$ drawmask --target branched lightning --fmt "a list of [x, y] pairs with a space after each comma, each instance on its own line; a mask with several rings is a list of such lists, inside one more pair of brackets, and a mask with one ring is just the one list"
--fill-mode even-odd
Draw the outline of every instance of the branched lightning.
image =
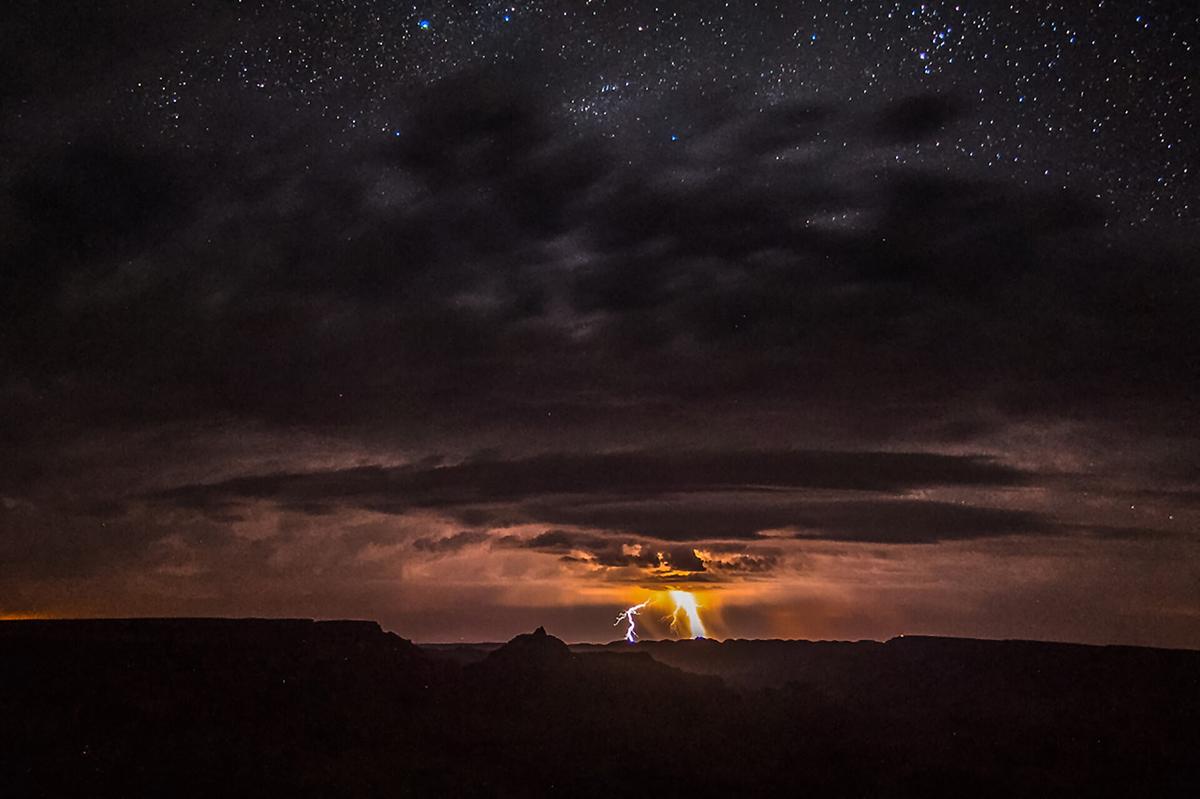
[[671, 632], [678, 637], [707, 638], [707, 632], [700, 615], [695, 596], [689, 592], [680, 590], [672, 590], [667, 592], [659, 592], [644, 601], [621, 612], [617, 617], [614, 626], [620, 625], [623, 621], [628, 623], [625, 639], [630, 643], [638, 642], [635, 618], [641, 611], [653, 602], [657, 604], [664, 600], [664, 593], [670, 598], [674, 605], [673, 612], [664, 618], [670, 623]]
[[636, 643], [637, 637], [635, 630], [635, 615], [650, 603], [650, 598], [641, 603], [625, 610], [617, 616], [614, 626], [619, 625], [623, 620], [628, 620], [628, 626], [625, 637], [629, 643]]

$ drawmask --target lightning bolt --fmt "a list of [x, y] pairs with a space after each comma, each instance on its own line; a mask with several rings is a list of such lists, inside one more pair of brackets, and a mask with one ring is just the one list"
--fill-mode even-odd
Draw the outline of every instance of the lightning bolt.
[[635, 619], [639, 612], [652, 603], [659, 605], [669, 598], [674, 604], [674, 610], [663, 619], [670, 624], [670, 631], [677, 637], [706, 638], [707, 632], [699, 612], [699, 608], [695, 596], [688, 591], [672, 590], [656, 593], [646, 600], [623, 611], [617, 616], [613, 626], [620, 625], [623, 621], [628, 623], [625, 638], [630, 644], [638, 641]]
[[668, 617], [671, 621], [670, 628], [677, 636], [681, 636], [679, 625], [681, 614], [686, 616], [691, 637], [696, 638], [706, 638], [706, 631], [700, 616], [695, 597], [689, 592], [677, 590], [673, 590], [668, 593], [675, 604], [674, 612]]
[[629, 643], [636, 643], [637, 637], [635, 630], [635, 618], [636, 614], [647, 606], [651, 600], [647, 599], [641, 603], [631, 607], [620, 613], [617, 617], [613, 626], [617, 626], [623, 621], [628, 620], [628, 627], [625, 637]]

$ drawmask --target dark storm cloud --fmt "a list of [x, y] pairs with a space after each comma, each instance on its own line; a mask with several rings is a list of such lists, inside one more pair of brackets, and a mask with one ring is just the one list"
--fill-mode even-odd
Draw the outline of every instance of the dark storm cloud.
[[443, 538], [420, 538], [413, 541], [413, 547], [418, 550], [427, 552], [438, 553], [454, 552], [470, 546], [478, 545], [487, 541], [490, 537], [487, 533], [478, 531], [462, 531]]
[[[585, 605], [587, 579], [632, 583], [777, 580], [780, 596], [836, 584], [835, 595], [867, 597], [852, 613], [884, 617], [905, 603], [973, 611], [982, 594], [1051, 596], [1095, 640], [1094, 595], [1115, 585], [1162, 616], [1195, 606], [1185, 538], [1196, 529], [1200, 464], [1200, 299], [1194, 158], [1187, 61], [1196, 15], [1153, 12], [1138, 26], [1115, 4], [1045, 16], [1002, 4], [990, 12], [934, 4], [896, 15], [864, 3], [827, 16], [811, 2], [654, 11], [604, 4], [521, 7], [508, 21], [463, 3], [421, 9], [432, 29], [418, 28], [416, 12], [380, 3], [51, 3], [16, 0], [0, 15], [0, 612], [384, 615], [438, 637], [495, 623], [552, 595]], [[1017, 629], [982, 623], [981, 635]]]
[[[500, 543], [556, 552], [587, 551], [602, 565], [654, 565], [654, 551], [631, 555], [620, 548], [630, 537], [678, 543], [759, 538], [761, 532], [831, 540], [912, 543], [1066, 531], [1057, 521], [1034, 512], [888, 497], [923, 487], [950, 486], [1000, 488], [1023, 485], [1035, 477], [985, 458], [914, 453], [734, 451], [545, 456], [513, 461], [488, 460], [451, 465], [400, 467], [364, 467], [330, 472], [243, 477], [214, 484], [183, 486], [149, 497], [153, 503], [226, 515], [241, 502], [266, 500], [288, 509], [311, 513], [328, 513], [343, 507], [397, 514], [432, 508], [472, 525], [502, 528], [516, 524], [568, 525], [600, 532], [587, 535], [556, 529], [529, 539], [501, 536]], [[462, 533], [450, 539], [420, 541], [416, 548], [433, 551], [482, 541], [481, 533]], [[690, 547], [666, 549], [672, 565], [694, 562]], [[804, 493], [814, 491], [845, 498], [832, 501]]]
[[1015, 486], [1028, 482], [1034, 476], [985, 457], [916, 453], [794, 451], [644, 452], [585, 455], [556, 454], [517, 460], [481, 460], [452, 465], [385, 467], [372, 466], [326, 472], [263, 475], [237, 478], [218, 483], [176, 487], [153, 498], [182, 507], [222, 509], [239, 500], [266, 499], [297, 510], [345, 505], [401, 512], [420, 507], [446, 507], [539, 499], [549, 495], [579, 495], [653, 497], [666, 494], [734, 490], [763, 492], [769, 502], [771, 490], [808, 488], [853, 491], [896, 492], [919, 487], [945, 485]]
[[779, 558], [776, 554], [756, 552], [752, 554], [735, 551], [726, 551], [716, 553], [720, 559], [715, 568], [723, 573], [744, 576], [767, 575], [778, 567]]
[[[943, 415], [949, 403], [993, 404], [1018, 414], [1105, 414], [1108, 399], [1175, 402], [1194, 387], [1195, 338], [1186, 334], [1199, 304], [1197, 278], [1184, 268], [1186, 248], [1168, 242], [1139, 254], [1099, 243], [1098, 214], [1080, 197], [972, 178], [888, 168], [883, 151], [957, 123], [953, 99], [920, 96], [863, 114], [828, 104], [784, 103], [754, 115], [714, 106], [684, 139], [620, 151], [586, 133], [568, 132], [545, 100], [496, 75], [473, 74], [430, 88], [397, 115], [399, 136], [350, 138], [342, 147], [314, 153], [308, 144], [325, 129], [274, 125], [275, 147], [251, 154], [147, 154], [102, 138], [47, 151], [8, 185], [5, 258], [15, 264], [14, 322], [2, 342], [16, 381], [26, 381], [58, 418], [95, 424], [239, 416], [272, 424], [405, 425], [424, 415], [481, 426], [508, 425], [546, 406], [593, 427], [617, 423], [616, 402], [651, 414], [674, 401], [700, 413], [734, 399], [747, 406], [791, 404], [868, 414], [899, 429]], [[9, 392], [13, 419], [38, 419], [26, 394]]]
[[842, 540], [888, 543], [923, 543], [979, 537], [1057, 532], [1058, 526], [1041, 514], [1027, 511], [928, 501], [881, 501], [828, 503], [800, 512], [794, 525], [802, 528], [797, 538], [820, 538], [831, 537]]
[[892, 104], [879, 114], [876, 125], [877, 134], [883, 141], [890, 142], [917, 140], [928, 137], [946, 128], [961, 114], [961, 104], [951, 97], [939, 96], [918, 96], [903, 99]]
[[1041, 514], [1027, 511], [974, 506], [924, 500], [891, 500], [863, 499], [828, 502], [788, 498], [776, 499], [743, 495], [726, 495], [714, 498], [669, 497], [637, 502], [540, 503], [526, 509], [530, 518], [552, 523], [602, 529], [670, 541], [755, 540], [762, 531], [791, 531], [796, 538], [905, 544], [917, 544], [1008, 535], [1050, 534], [1062, 531], [1059, 524]]
[[[574, 561], [587, 561], [596, 565], [615, 568], [633, 566], [646, 570], [658, 568], [665, 572], [662, 579], [669, 580], [680, 572], [689, 572], [694, 576], [707, 570], [707, 565], [690, 546], [656, 544], [630, 545], [627, 537], [616, 537], [602, 533], [556, 530], [549, 530], [529, 538], [505, 536], [495, 539], [496, 546], [523, 548], [551, 554]], [[769, 570], [776, 560], [770, 553], [752, 556], [737, 552], [728, 552], [727, 562], [718, 565], [718, 572], [743, 573]], [[712, 574], [712, 579], [720, 579], [720, 574]]]
[[[720, 564], [699, 562], [693, 543], [759, 542], [762, 530], [793, 531], [802, 539], [911, 543], [1078, 532], [1036, 512], [897, 498], [920, 486], [1035, 486], [1046, 477], [984, 458], [901, 452], [781, 451], [819, 432], [829, 447], [921, 446], [921, 435], [965, 441], [1008, 423], [1068, 420], [1195, 439], [1200, 286], [1191, 243], [1176, 235], [1143, 244], [1106, 229], [1092, 204], [1081, 196], [964, 172], [905, 169], [895, 153], [970, 120], [949, 97], [919, 97], [862, 111], [833, 103], [788, 102], [750, 113], [735, 102], [708, 104], [679, 137], [619, 144], [574, 126], [520, 74], [469, 74], [413, 93], [389, 131], [349, 133], [268, 99], [220, 95], [221, 129], [250, 129], [262, 144], [228, 151], [216, 140], [185, 151], [139, 146], [110, 129], [39, 147], [2, 174], [0, 258], [10, 266], [3, 307], [0, 435], [14, 455], [0, 463], [0, 492], [17, 500], [39, 492], [63, 507], [142, 507], [137, 497], [97, 495], [102, 476], [73, 471], [57, 448], [97, 433], [115, 451], [151, 425], [259, 425], [285, 444], [296, 429], [364, 441], [421, 438], [416, 453], [501, 444], [498, 454], [445, 466], [292, 469], [176, 488], [152, 497], [148, 513], [200, 510], [207, 524], [247, 521], [242, 505], [261, 500], [335, 526], [337, 510], [351, 508], [398, 514], [429, 508], [473, 530], [524, 524], [591, 529], [592, 537], [542, 537], [532, 549], [615, 567], [655, 568], [660, 550], [672, 567], [709, 578], [769, 571], [774, 562], [747, 551]], [[95, 521], [80, 512], [59, 527], [31, 517], [4, 556], [18, 564], [39, 546], [85, 572], [151, 543], [120, 525], [121, 545], [77, 532]], [[483, 543], [480, 532], [414, 542], [428, 556]], [[679, 438], [713, 452], [654, 450], [672, 424]], [[833, 501], [794, 496], [813, 489], [884, 495]], [[170, 461], [170, 439], [148, 446], [146, 463]], [[54, 547], [37, 542], [39, 529], [59, 530]], [[238, 463], [220, 463], [211, 474], [238, 472]], [[624, 543], [658, 543], [631, 555]]]

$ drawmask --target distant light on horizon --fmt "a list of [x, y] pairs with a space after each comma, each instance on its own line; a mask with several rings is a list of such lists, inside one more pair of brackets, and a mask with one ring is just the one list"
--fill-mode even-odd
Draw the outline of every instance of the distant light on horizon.
[[679, 635], [679, 618], [681, 613], [687, 620], [690, 638], [707, 638], [705, 627], [700, 617], [698, 606], [694, 595], [690, 592], [679, 590], [673, 590], [668, 593], [675, 604], [671, 627], [672, 631]]

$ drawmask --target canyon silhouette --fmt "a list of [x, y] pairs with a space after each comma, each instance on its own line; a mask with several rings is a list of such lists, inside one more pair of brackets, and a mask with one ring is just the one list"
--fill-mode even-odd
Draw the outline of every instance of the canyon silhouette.
[[921, 637], [875, 641], [679, 640], [569, 646], [540, 628], [503, 644], [416, 645], [367, 621], [137, 619], [0, 622], [0, 715], [0, 777], [7, 796], [335, 796], [614, 796], [814, 795], [825, 796], [1191, 795], [1199, 781], [1200, 651]]

